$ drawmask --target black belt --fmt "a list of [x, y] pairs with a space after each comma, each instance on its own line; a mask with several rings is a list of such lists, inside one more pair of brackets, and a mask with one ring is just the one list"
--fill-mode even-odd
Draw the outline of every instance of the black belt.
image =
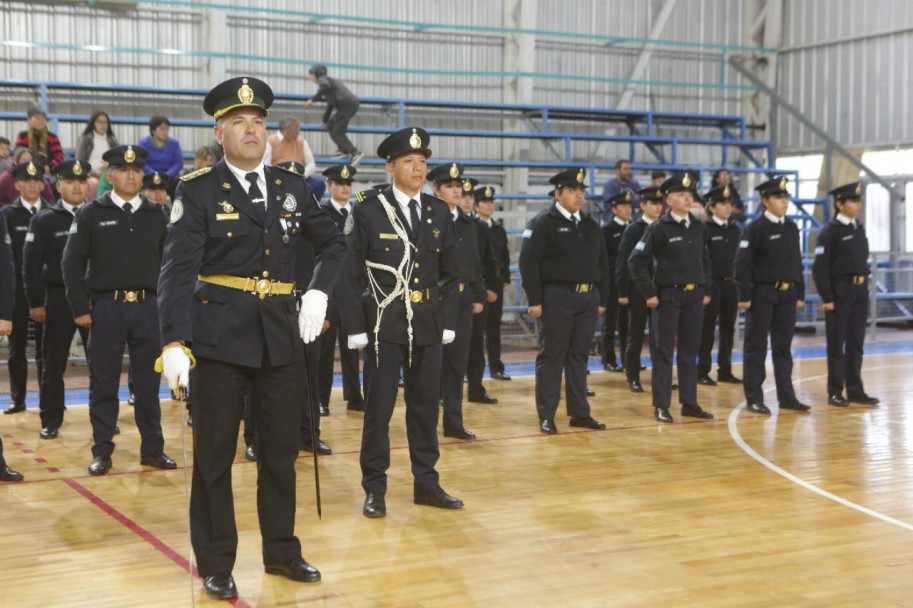
[[842, 275], [833, 278], [846, 280], [850, 282], [854, 285], [863, 285], [867, 282], [868, 275]]
[[91, 297], [93, 301], [101, 299], [113, 299], [119, 302], [125, 302], [129, 303], [138, 302], [150, 298], [155, 297], [156, 292], [152, 290], [140, 289], [136, 290], [119, 290], [99, 292], [92, 292]]
[[669, 286], [682, 291], [693, 291], [699, 287], [703, 284], [695, 283], [689, 283], [687, 284], [677, 284]]
[[[430, 301], [439, 295], [439, 290], [436, 285], [435, 287], [417, 290], [409, 290], [409, 298], [411, 302], [415, 304]], [[406, 299], [405, 294], [401, 294], [400, 299]]]
[[551, 283], [550, 285], [578, 293], [591, 293], [596, 287], [596, 283]]

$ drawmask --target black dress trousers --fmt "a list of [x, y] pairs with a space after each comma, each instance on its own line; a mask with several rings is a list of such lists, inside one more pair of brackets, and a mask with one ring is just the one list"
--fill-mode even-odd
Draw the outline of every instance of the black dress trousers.
[[671, 402], [672, 368], [673, 355], [677, 347], [677, 361], [679, 389], [679, 402], [684, 405], [697, 405], [697, 358], [700, 339], [704, 289], [699, 287], [691, 291], [684, 291], [675, 287], [658, 287], [659, 306], [652, 311], [652, 328], [656, 335], [653, 341], [654, 347], [652, 355], [652, 399], [654, 407], [669, 409]]
[[713, 279], [710, 296], [711, 300], [704, 309], [700, 348], [697, 371], [700, 377], [710, 373], [712, 366], [712, 350], [714, 342], [716, 326], [719, 320], [719, 344], [717, 358], [717, 365], [718, 373], [723, 376], [731, 375], [731, 356], [734, 340], [735, 325], [738, 313], [738, 292], [737, 285], [731, 280]]
[[791, 404], [797, 402], [792, 382], [792, 372], [793, 364], [791, 352], [791, 342], [795, 331], [797, 290], [795, 286], [783, 291], [767, 284], [754, 284], [752, 291], [751, 307], [748, 311], [744, 343], [744, 390], [747, 403], [764, 404], [764, 399], [762, 386], [766, 377], [765, 360], [769, 335], [778, 402]]
[[867, 282], [855, 286], [851, 277], [834, 277], [832, 281], [835, 309], [825, 313], [827, 345], [828, 380], [828, 395], [842, 393], [844, 385], [849, 396], [865, 394], [861, 374], [863, 348], [869, 304], [869, 295]]
[[65, 394], [64, 377], [74, 334], [78, 329], [84, 345], [88, 345], [89, 329], [77, 326], [65, 294], [65, 288], [61, 286], [51, 286], [46, 288], [46, 316], [42, 347], [44, 363], [39, 400], [41, 427], [59, 428], [63, 422], [65, 407]]

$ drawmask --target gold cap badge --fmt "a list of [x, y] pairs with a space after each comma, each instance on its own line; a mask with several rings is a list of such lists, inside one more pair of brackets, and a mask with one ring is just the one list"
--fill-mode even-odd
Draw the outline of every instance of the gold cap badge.
[[348, 166], [343, 166], [342, 171], [341, 169], [340, 175], [342, 179], [348, 179], [350, 176], [350, 172], [348, 168]]
[[486, 187], [485, 192], [484, 190], [485, 197], [490, 198], [493, 196], [493, 193], [491, 188], [490, 187]]
[[631, 201], [631, 192], [629, 191], [626, 192], [625, 200], [627, 201]]
[[463, 189], [466, 193], [467, 192], [471, 191], [472, 188], [472, 184], [468, 180], [463, 182]]
[[413, 129], [413, 133], [410, 137], [409, 142], [410, 146], [414, 149], [420, 148], [422, 143], [420, 137], [417, 133], [417, 129]]
[[37, 173], [37, 168], [34, 164], [34, 163], [30, 161], [28, 166], [27, 169], [27, 174], [31, 176], [36, 176], [38, 172]]
[[862, 192], [862, 187], [861, 183], [858, 183], [856, 187], [855, 192], [857, 196], [861, 196]]
[[785, 190], [787, 185], [787, 180], [786, 178], [782, 178], [779, 184], [779, 188], [782, 190]]
[[136, 155], [132, 147], [133, 146], [128, 146], [127, 150], [124, 154], [124, 160], [128, 163], [133, 163], [136, 159]]
[[730, 190], [728, 186], [726, 186], [722, 192], [722, 199], [726, 199], [730, 198]]
[[453, 163], [450, 169], [449, 174], [451, 178], [455, 179], [459, 177], [460, 173], [459, 169], [456, 163]]
[[242, 85], [238, 91], [238, 97], [242, 104], [249, 104], [253, 101], [254, 97], [254, 92], [247, 83], [247, 79], [245, 78]]
[[686, 174], [682, 177], [682, 186], [686, 188], [689, 188], [691, 184], [691, 180], [689, 176]]
[[585, 177], [585, 173], [583, 169], [580, 169], [578, 173], [577, 172], [576, 181], [579, 183], [583, 183]]
[[157, 185], [161, 184], [161, 178], [160, 173], [156, 172], [152, 175], [154, 175], [152, 182]]
[[73, 175], [81, 175], [83, 171], [81, 165], [80, 161], [76, 161], [73, 166], [72, 171]]

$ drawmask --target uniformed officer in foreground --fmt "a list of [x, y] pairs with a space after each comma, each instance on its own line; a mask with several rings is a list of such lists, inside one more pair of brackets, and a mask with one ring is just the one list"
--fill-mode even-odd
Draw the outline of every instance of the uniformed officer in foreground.
[[86, 354], [89, 361], [90, 385], [89, 413], [93, 431], [93, 460], [89, 467], [90, 475], [104, 475], [111, 469], [119, 407], [118, 395], [124, 352], [128, 346], [136, 400], [134, 415], [141, 437], [141, 465], [163, 469], [175, 469], [177, 464], [164, 453], [159, 396], [160, 374], [153, 369], [160, 348], [157, 306], [155, 296], [167, 226], [161, 207], [140, 195], [146, 151], [140, 147], [118, 146], [108, 150], [102, 157], [108, 164], [113, 190], [78, 210], [63, 253], [63, 278], [76, 325], [90, 330]]
[[[11, 240], [7, 231], [5, 215], [0, 213], [0, 336], [8, 336], [12, 330], [12, 321], [15, 293], [15, 270], [11, 247]], [[0, 481], [7, 482], [23, 481], [24, 476], [20, 473], [9, 468], [4, 458], [2, 440], [0, 438]]]
[[[648, 228], [628, 260], [632, 279], [644, 296], [648, 307], [653, 309], [651, 330], [655, 332], [652, 377], [652, 395], [655, 420], [665, 423], [674, 422], [669, 410], [671, 402], [673, 355], [676, 349], [681, 415], [705, 419], [713, 418], [712, 414], [702, 409], [697, 401], [697, 360], [703, 308], [710, 300], [707, 289], [711, 282], [710, 261], [706, 243], [704, 226], [690, 214], [695, 184], [689, 174], [680, 174], [665, 180], [660, 190], [670, 211]], [[649, 268], [651, 259], [656, 267], [651, 274]]]
[[24, 284], [31, 317], [45, 326], [42, 349], [45, 365], [41, 379], [39, 404], [41, 423], [40, 438], [55, 439], [64, 419], [64, 377], [74, 334], [78, 329], [84, 346], [88, 346], [89, 328], [75, 325], [73, 312], [67, 300], [61, 265], [65, 246], [76, 211], [85, 203], [88, 190], [87, 181], [91, 171], [91, 164], [70, 159], [55, 166], [53, 172], [57, 179], [56, 186], [62, 197], [57, 204], [42, 210], [32, 217], [23, 252]]
[[548, 181], [555, 186], [555, 205], [535, 217], [524, 232], [519, 261], [521, 280], [528, 299], [528, 315], [541, 320], [539, 349], [536, 361], [536, 403], [540, 431], [549, 434], [558, 432], [554, 419], [560, 398], [562, 371], [565, 377], [566, 403], [570, 426], [602, 430], [606, 426], [592, 417], [586, 393], [587, 360], [598, 317], [603, 313], [609, 290], [609, 272], [607, 252], [598, 221], [580, 212], [584, 202], [586, 171], [580, 167], [558, 172]]
[[[494, 301], [489, 302], [484, 313], [484, 337], [490, 377], [495, 380], [510, 381], [511, 377], [505, 371], [505, 366], [501, 358], [501, 324], [503, 309], [504, 291], [510, 284], [510, 254], [507, 234], [502, 221], [492, 218], [495, 206], [494, 198], [496, 194], [494, 188], [476, 188], [473, 192], [474, 204], [478, 220], [486, 224], [490, 229], [492, 246], [498, 279], [493, 282]], [[464, 182], [464, 202], [466, 188]]]
[[[295, 461], [298, 455], [301, 411], [305, 388], [304, 345], [317, 339], [345, 248], [344, 240], [301, 176], [262, 163], [266, 142], [266, 115], [274, 97], [269, 85], [253, 77], [237, 77], [217, 85], [205, 97], [202, 108], [216, 119], [214, 133], [226, 154], [216, 165], [184, 176], [176, 191], [159, 286], [164, 375], [173, 391], [188, 384], [191, 351], [196, 361], [193, 377], [194, 465], [190, 505], [191, 540], [205, 591], [213, 599], [228, 599], [238, 596], [232, 573], [236, 558], [238, 537], [235, 523], [230, 470], [235, 454], [244, 396], [249, 384], [258, 397], [252, 403], [257, 426], [258, 486], [257, 509], [262, 540], [262, 556], [266, 572], [301, 582], [318, 582], [321, 573], [302, 558], [300, 541], [295, 535], [296, 486]], [[294, 293], [296, 274], [296, 241], [306, 237], [317, 253], [314, 276], [297, 309]]]
[[393, 179], [392, 186], [365, 199], [354, 209], [355, 225], [348, 237], [348, 251], [340, 285], [342, 321], [350, 347], [365, 349], [366, 401], [361, 450], [362, 485], [366, 495], [362, 514], [370, 519], [386, 515], [387, 470], [390, 463], [389, 425], [397, 395], [400, 369], [404, 370], [404, 395], [415, 504], [451, 509], [461, 508], [464, 502], [447, 494], [441, 487], [435, 466], [440, 456], [437, 435], [443, 347], [455, 339], [459, 282], [453, 222], [447, 205], [435, 197], [419, 193], [426, 178], [430, 137], [425, 130], [414, 127], [401, 130], [385, 138], [376, 150]]
[[[863, 349], [869, 303], [868, 277], [869, 273], [869, 246], [864, 227], [857, 221], [862, 209], [862, 183], [854, 182], [829, 191], [834, 201], [835, 217], [825, 225], [818, 238], [812, 272], [825, 312], [828, 373], [827, 384], [828, 404], [845, 408], [850, 402], [876, 406], [880, 400], [865, 393], [861, 376]], [[845, 385], [847, 394], [845, 399], [842, 393]]]
[[[42, 209], [49, 207], [51, 203], [42, 199], [41, 192], [44, 187], [44, 166], [38, 161], [29, 161], [12, 168], [17, 190], [21, 193], [11, 204], [0, 211], [5, 217], [12, 248], [15, 267], [15, 303], [12, 321], [13, 329], [8, 342], [9, 349], [8, 368], [9, 373], [11, 405], [2, 412], [6, 414], [12, 414], [24, 411], [27, 391], [28, 361], [26, 352], [28, 340], [29, 312], [29, 305], [23, 285], [23, 249], [30, 222], [33, 216]], [[35, 319], [34, 330], [36, 367], [39, 384], [43, 375], [43, 360], [41, 348], [43, 339], [43, 324]]]
[[776, 177], [761, 184], [755, 188], [760, 194], [763, 213], [746, 227], [739, 245], [735, 263], [735, 278], [739, 294], [739, 307], [747, 311], [743, 353], [744, 389], [748, 410], [754, 413], [770, 414], [769, 408], [765, 405], [762, 386], [766, 375], [765, 364], [768, 336], [770, 340], [777, 396], [780, 408], [806, 412], [810, 410], [809, 406], [800, 402], [796, 396], [792, 381], [792, 366], [791, 343], [795, 331], [796, 311], [804, 306], [805, 290], [798, 226], [786, 216], [789, 203], [786, 177]]
[[719, 344], [717, 358], [717, 381], [740, 384], [741, 380], [733, 375], [731, 369], [731, 355], [738, 312], [738, 290], [734, 281], [734, 262], [740, 239], [741, 231], [738, 225], [729, 219], [733, 211], [730, 199], [731, 191], [730, 186], [723, 186], [710, 191], [705, 195], [707, 208], [711, 215], [705, 222], [713, 282], [709, 291], [710, 301], [704, 309], [701, 340], [698, 362], [698, 383], [711, 386], [718, 384], [709, 375], [712, 365], [711, 357], [717, 321], [719, 321]]
[[[359, 372], [359, 351], [348, 348], [346, 335], [341, 326], [338, 288], [329, 298], [327, 315], [328, 329], [321, 335], [321, 342], [317, 383], [321, 412], [325, 411], [329, 415], [329, 403], [333, 381], [333, 371], [336, 346], [338, 341], [343, 389], [343, 398], [349, 411], [364, 412], [364, 399], [362, 393]], [[322, 205], [341, 233], [346, 234], [354, 228], [353, 206], [350, 202], [352, 191], [352, 182], [357, 172], [355, 166], [340, 164], [329, 167], [323, 173], [331, 199]]]
[[[625, 191], [610, 198], [607, 202], [612, 211], [612, 219], [602, 229], [608, 255], [610, 274], [609, 296], [603, 318], [602, 362], [604, 371], [623, 372], [628, 325], [628, 306], [620, 306], [616, 276], [622, 235], [629, 224], [632, 212], [632, 192]], [[616, 328], [618, 328], [620, 363], [615, 354], [615, 338]], [[622, 263], [627, 264], [626, 258]]]

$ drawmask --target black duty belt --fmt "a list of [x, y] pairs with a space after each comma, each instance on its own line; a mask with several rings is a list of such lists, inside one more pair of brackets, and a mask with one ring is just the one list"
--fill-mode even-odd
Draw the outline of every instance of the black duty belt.
[[[438, 295], [438, 287], [429, 288], [418, 290], [409, 290], [408, 299], [413, 303], [419, 303], [431, 301], [435, 297]], [[402, 299], [406, 299], [406, 295], [404, 294], [400, 296]]]
[[778, 281], [772, 284], [779, 291], [785, 291], [789, 289], [795, 285], [795, 282], [782, 281]]
[[92, 292], [91, 297], [93, 301], [100, 299], [105, 299], [109, 298], [119, 302], [131, 303], [143, 301], [156, 295], [156, 291], [141, 289], [136, 290], [119, 290], [99, 292]]
[[591, 293], [596, 287], [596, 283], [552, 283], [551, 285], [572, 291], [578, 293]]
[[701, 286], [701, 284], [695, 283], [690, 283], [686, 284], [678, 284], [671, 286], [682, 291], [692, 291]]
[[854, 285], [864, 285], [867, 280], [867, 275], [843, 275], [848, 280]]

